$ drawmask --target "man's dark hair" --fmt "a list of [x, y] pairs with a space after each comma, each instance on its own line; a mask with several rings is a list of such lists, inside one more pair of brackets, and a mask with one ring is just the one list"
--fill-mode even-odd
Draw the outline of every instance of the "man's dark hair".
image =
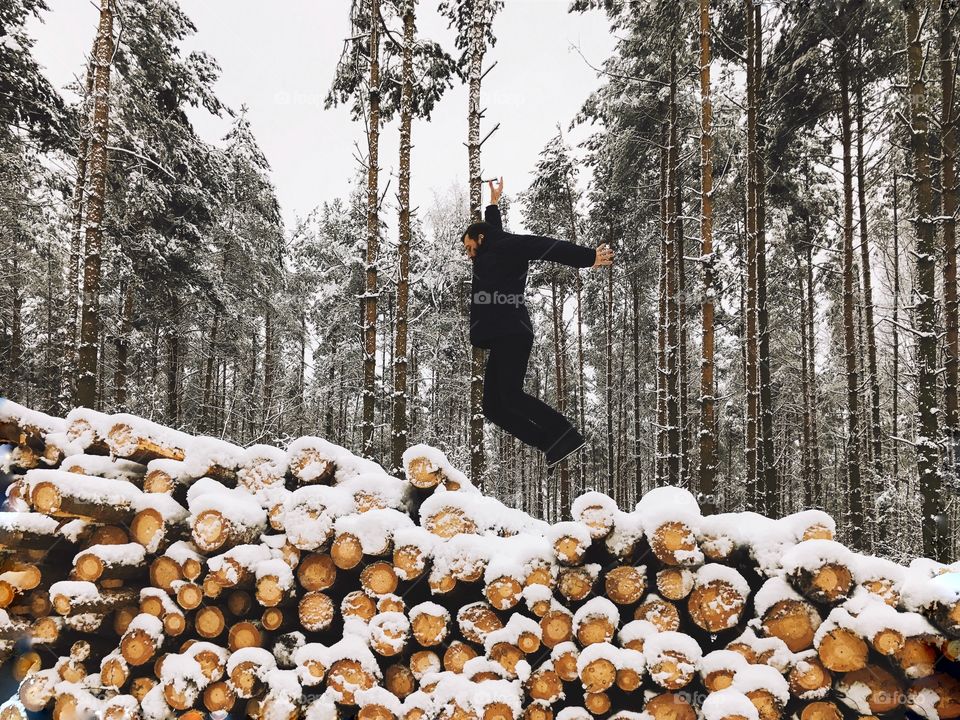
[[[487, 222], [476, 222], [469, 225], [463, 234], [474, 240], [477, 240], [480, 234], [489, 235], [491, 227]], [[463, 235], [459, 237], [462, 239]]]

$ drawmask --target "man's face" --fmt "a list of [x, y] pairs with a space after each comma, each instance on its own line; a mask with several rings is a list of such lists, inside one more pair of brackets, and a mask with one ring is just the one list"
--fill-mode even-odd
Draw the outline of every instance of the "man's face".
[[483, 235], [479, 234], [477, 239], [472, 239], [469, 235], [465, 233], [462, 239], [465, 250], [469, 258], [473, 259], [476, 255], [477, 250], [483, 239]]

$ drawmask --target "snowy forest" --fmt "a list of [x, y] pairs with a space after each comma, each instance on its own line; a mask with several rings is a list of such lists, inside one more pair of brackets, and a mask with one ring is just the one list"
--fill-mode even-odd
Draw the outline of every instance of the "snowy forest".
[[[217, 58], [184, 46], [196, 28], [175, 0], [104, 0], [70, 93], [50, 83], [34, 53], [28, 24], [48, 12], [43, 0], [6, 0], [0, 7], [0, 395], [58, 417], [74, 406], [136, 414], [165, 425], [246, 444], [317, 434], [400, 472], [402, 450], [417, 442], [438, 447], [485, 492], [545, 520], [560, 520], [583, 490], [601, 490], [627, 508], [649, 489], [668, 484], [690, 489], [707, 509], [755, 509], [775, 517], [813, 506], [835, 515], [840, 539], [859, 549], [891, 557], [957, 558], [960, 514], [960, 320], [957, 272], [957, 6], [948, 0], [761, 0], [572, 0], [568, 12], [605, 14], [616, 49], [597, 69], [597, 88], [545, 141], [529, 188], [510, 187], [501, 203], [507, 227], [617, 250], [614, 268], [585, 274], [553, 264], [532, 265], [527, 302], [538, 331], [525, 387], [570, 417], [588, 439], [588, 452], [548, 477], [541, 456], [482, 421], [483, 353], [468, 340], [469, 265], [459, 239], [486, 202], [484, 144], [499, 127], [484, 112], [502, 0], [352, 0], [328, 9], [349, 14], [350, 28], [325, 106], [347, 107], [365, 138], [353, 177], [294, 224], [284, 222], [270, 172], [244, 107], [228, 107], [216, 94]], [[468, 85], [462, 128], [464, 185], [439, 187], [430, 206], [411, 207], [410, 172], [419, 172], [415, 147], [447, 89]], [[443, 14], [457, 38], [449, 48], [417, 33], [419, 12]], [[196, 107], [231, 120], [223, 138], [202, 139], [189, 119]], [[382, 170], [381, 139], [386, 133], [400, 136], [395, 177]], [[572, 128], [589, 129], [586, 142], [567, 142]]]

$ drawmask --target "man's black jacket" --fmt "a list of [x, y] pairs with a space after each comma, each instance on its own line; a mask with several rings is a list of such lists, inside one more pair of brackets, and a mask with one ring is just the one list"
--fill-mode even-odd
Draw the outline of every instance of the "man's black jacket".
[[548, 237], [507, 233], [503, 230], [499, 207], [490, 204], [485, 211], [484, 241], [479, 245], [473, 261], [473, 275], [470, 308], [470, 341], [475, 346], [487, 348], [491, 339], [498, 336], [513, 334], [533, 334], [532, 322], [524, 302], [524, 294], [529, 262], [540, 260], [552, 261], [579, 268], [591, 267], [596, 261], [595, 249]]

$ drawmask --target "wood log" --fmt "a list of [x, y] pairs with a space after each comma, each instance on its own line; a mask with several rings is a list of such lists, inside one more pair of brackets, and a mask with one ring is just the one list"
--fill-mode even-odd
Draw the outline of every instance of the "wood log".
[[912, 681], [907, 689], [906, 703], [910, 710], [930, 720], [938, 718], [942, 720], [954, 720], [960, 717], [960, 679], [946, 672], [940, 672]]
[[662, 631], [674, 631], [680, 628], [680, 614], [676, 606], [651, 593], [634, 609], [634, 620], [646, 620]]
[[300, 623], [305, 629], [315, 632], [323, 630], [330, 626], [334, 618], [335, 612], [335, 606], [329, 595], [319, 591], [312, 591], [303, 595], [299, 602], [298, 609]]
[[701, 555], [698, 546], [696, 536], [686, 523], [678, 521], [669, 521], [660, 525], [647, 535], [651, 549], [657, 558], [664, 564], [674, 566], [688, 565], [696, 563]]
[[121, 639], [120, 646], [120, 652], [124, 659], [129, 665], [136, 666], [143, 665], [155, 659], [168, 637], [164, 634], [162, 622], [157, 618], [151, 615], [144, 613], [139, 615], [132, 621]]
[[604, 581], [605, 595], [613, 602], [622, 605], [631, 605], [639, 601], [646, 589], [645, 566], [639, 566], [621, 565], [610, 570], [605, 574]]
[[241, 544], [249, 543], [256, 539], [263, 530], [263, 522], [229, 513], [222, 509], [211, 508], [203, 510], [192, 517], [191, 525], [191, 537], [195, 545], [204, 552], [209, 553], [229, 549]]
[[804, 600], [787, 598], [774, 603], [762, 614], [762, 628], [767, 635], [780, 638], [792, 652], [799, 652], [813, 646], [814, 636], [821, 621], [820, 617], [815, 608]]
[[140, 499], [141, 491], [129, 482], [73, 474], [57, 470], [38, 469], [29, 471], [26, 477], [30, 490], [30, 503], [36, 511], [56, 517], [87, 519], [109, 524], [129, 524], [136, 513], [136, 505]]
[[746, 580], [733, 569], [714, 564], [709, 564], [700, 568], [692, 580], [693, 587], [688, 601], [687, 608], [691, 618], [700, 628], [712, 633], [717, 633], [736, 626], [744, 609], [750, 593], [750, 588]]
[[106, 440], [112, 455], [144, 464], [156, 459], [163, 458], [183, 461], [190, 441], [188, 436], [178, 431], [126, 414], [118, 414], [111, 417], [112, 422]]
[[667, 692], [655, 696], [647, 700], [644, 705], [644, 712], [648, 713], [656, 720], [696, 720], [697, 715], [695, 709], [684, 696], [678, 693]]
[[78, 580], [93, 582], [104, 579], [124, 579], [136, 577], [145, 574], [147, 567], [145, 548], [137, 542], [118, 545], [94, 545], [77, 554], [74, 559], [74, 573]]
[[906, 696], [904, 687], [895, 676], [880, 666], [871, 664], [859, 670], [844, 674], [837, 682], [837, 695], [844, 704], [863, 715], [878, 715], [891, 712], [900, 707]]
[[788, 675], [788, 680], [791, 692], [799, 698], [805, 700], [810, 700], [824, 697], [832, 686], [833, 675], [816, 656], [807, 655], [792, 665]]
[[62, 581], [53, 584], [49, 589], [49, 593], [53, 608], [60, 615], [72, 615], [109, 612], [119, 607], [136, 603], [138, 592], [131, 588], [107, 589], [98, 589], [93, 583], [83, 582]]
[[869, 649], [864, 640], [851, 630], [841, 627], [836, 627], [828, 632], [821, 638], [817, 649], [820, 660], [827, 669], [836, 672], [852, 672], [860, 670], [866, 667]]
[[936, 637], [928, 635], [919, 635], [906, 638], [902, 646], [894, 652], [894, 660], [906, 677], [913, 679], [927, 677], [933, 674], [940, 655], [939, 642]]

